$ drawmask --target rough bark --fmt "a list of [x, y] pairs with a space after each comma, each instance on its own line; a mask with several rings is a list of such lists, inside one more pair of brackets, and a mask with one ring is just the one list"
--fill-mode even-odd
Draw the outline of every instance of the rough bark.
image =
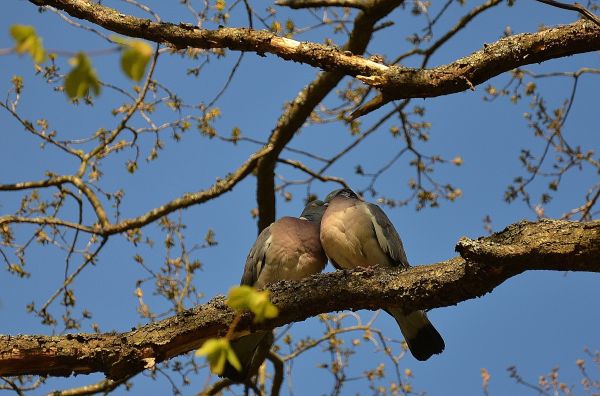
[[[510, 226], [502, 232], [478, 240], [461, 239], [455, 248], [462, 255], [440, 263], [415, 267], [408, 270], [361, 269], [317, 275], [300, 282], [279, 282], [271, 286], [272, 300], [281, 311], [278, 317], [260, 325], [254, 325], [249, 315], [244, 316], [238, 326], [238, 334], [251, 329], [271, 328], [302, 320], [321, 313], [341, 310], [378, 309], [392, 304], [407, 310], [437, 308], [456, 304], [488, 293], [507, 279], [528, 270], [586, 271], [600, 273], [600, 221], [585, 223], [545, 220], [533, 223], [524, 221]], [[58, 376], [96, 372], [104, 372], [110, 379], [119, 380], [162, 361], [198, 348], [207, 338], [224, 335], [235, 314], [225, 305], [224, 297], [218, 296], [207, 303], [193, 308], [173, 317], [125, 333], [81, 334], [58, 336], [26, 335], [0, 336], [0, 375], [40, 374]]]

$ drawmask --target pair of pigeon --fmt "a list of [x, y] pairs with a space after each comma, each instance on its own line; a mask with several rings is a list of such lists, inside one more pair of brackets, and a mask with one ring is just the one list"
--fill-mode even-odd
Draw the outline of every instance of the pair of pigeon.
[[[399, 235], [387, 216], [377, 205], [364, 202], [350, 188], [332, 191], [326, 198], [325, 202], [317, 200], [310, 202], [304, 209], [300, 218], [284, 217], [278, 220], [262, 231], [248, 255], [241, 284], [262, 288], [269, 283], [281, 280], [298, 280], [324, 270], [328, 257], [336, 269], [347, 269], [380, 265], [391, 267], [410, 267]], [[445, 346], [443, 339], [422, 311], [407, 313], [395, 308], [388, 308], [387, 312], [396, 320], [414, 357], [422, 361], [442, 352]], [[236, 382], [246, 382], [253, 376], [267, 356], [273, 341], [273, 333], [269, 331], [259, 331], [233, 341], [232, 346], [242, 366], [242, 371], [227, 365], [223, 375]]]

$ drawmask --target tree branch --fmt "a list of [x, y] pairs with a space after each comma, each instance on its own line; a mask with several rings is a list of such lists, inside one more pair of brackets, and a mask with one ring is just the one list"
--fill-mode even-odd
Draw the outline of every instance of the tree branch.
[[210, 387], [202, 391], [197, 395], [200, 396], [212, 396], [221, 394], [220, 392], [224, 389], [234, 384], [234, 382], [228, 378], [224, 378], [211, 385]]
[[86, 232], [92, 234], [99, 234], [100, 228], [96, 228], [64, 220], [54, 217], [30, 217], [11, 215], [0, 216], [0, 226], [4, 224], [17, 223], [35, 224], [42, 225], [53, 225], [65, 227], [70, 228], [77, 230]]
[[97, 383], [69, 389], [60, 391], [54, 391], [49, 394], [55, 396], [83, 396], [99, 394], [100, 393], [107, 394], [125, 382], [130, 378], [125, 376], [125, 378], [115, 381], [108, 379], [102, 380]]
[[[313, 276], [300, 282], [279, 282], [270, 286], [272, 301], [280, 310], [279, 317], [259, 325], [253, 324], [250, 315], [244, 315], [237, 326], [238, 336], [248, 330], [269, 329], [289, 323], [301, 321], [321, 313], [342, 310], [377, 309], [394, 305], [407, 310], [426, 309], [449, 306], [484, 295], [509, 278], [528, 270], [587, 271], [600, 273], [600, 220], [584, 223], [553, 220], [544, 220], [534, 223], [524, 221], [510, 226], [498, 234], [476, 240], [462, 239], [456, 247], [462, 256], [432, 265], [419, 266], [406, 270], [387, 270], [380, 268], [360, 268], [353, 271], [341, 271]], [[0, 376], [33, 374], [64, 376], [103, 371], [109, 379], [118, 381], [163, 361], [197, 348], [208, 338], [224, 335], [235, 315], [225, 304], [225, 298], [220, 296], [203, 305], [195, 307], [173, 317], [124, 333], [86, 334], [70, 334], [61, 336], [5, 335], [0, 337]]]
[[355, 8], [363, 10], [369, 7], [368, 1], [362, 0], [278, 0], [274, 3], [279, 6], [285, 6], [294, 9], [312, 8], [323, 7], [342, 7]]
[[397, 99], [417, 97], [434, 97], [464, 91], [484, 82], [502, 73], [523, 65], [541, 62], [578, 53], [600, 50], [600, 30], [588, 22], [583, 20], [570, 24], [546, 29], [536, 33], [525, 33], [508, 37], [491, 44], [484, 44], [484, 48], [449, 64], [430, 69], [415, 69], [392, 66], [379, 76], [357, 76], [360, 80], [383, 90]]
[[[315, 43], [303, 43], [267, 32], [241, 28], [223, 28], [212, 31], [185, 24], [160, 23], [123, 14], [111, 8], [82, 0], [29, 0], [36, 5], [56, 7], [75, 17], [84, 19], [115, 32], [160, 43], [168, 43], [178, 48], [227, 48], [234, 50], [273, 54], [285, 59], [308, 64], [332, 72], [339, 73], [338, 82], [342, 75], [356, 76], [362, 81], [382, 91], [382, 95], [366, 108], [355, 111], [352, 116], [358, 117], [376, 109], [393, 100], [408, 98], [419, 98], [440, 96], [471, 89], [495, 76], [523, 65], [542, 62], [552, 59], [600, 49], [600, 30], [593, 22], [579, 21], [571, 24], [545, 29], [535, 33], [526, 33], [504, 38], [470, 55], [448, 64], [431, 69], [416, 69], [384, 65], [356, 55], [364, 52], [373, 30], [372, 26], [364, 32], [368, 36], [366, 40], [353, 33], [364, 33], [356, 23], [348, 45], [342, 50]], [[383, 17], [403, 1], [374, 1], [356, 18], [374, 21]], [[275, 153], [264, 161], [268, 165], [265, 174], [271, 173], [276, 157]], [[306, 87], [297, 98], [319, 85]], [[266, 215], [264, 222], [267, 226], [273, 219]], [[350, 45], [354, 37], [362, 45]], [[259, 195], [259, 211], [268, 208], [261, 204]], [[277, 135], [274, 130], [272, 137]]]
[[[277, 159], [282, 151], [301, 127], [314, 109], [340, 81], [345, 76], [334, 68], [331, 72], [320, 73], [315, 80], [302, 89], [279, 119], [269, 138], [269, 143], [274, 149], [261, 160], [257, 167], [257, 200], [259, 215], [258, 228], [260, 232], [275, 220], [275, 190], [274, 171]], [[351, 54], [363, 54], [373, 35], [375, 24], [404, 2], [402, 0], [377, 0], [369, 2], [368, 7], [355, 18], [353, 27], [348, 42], [343, 46], [341, 51], [327, 47], [328, 51], [333, 51], [355, 59], [361, 58]], [[374, 64], [375, 62], [367, 61]]]
[[524, 65], [543, 62], [548, 60], [586, 52], [600, 50], [600, 29], [589, 21], [581, 20], [574, 23], [545, 29], [535, 33], [524, 33], [501, 39], [491, 44], [484, 44], [484, 48], [448, 64], [429, 69], [419, 69], [391, 66], [382, 73], [377, 72], [367, 75], [357, 75], [358, 79], [364, 83], [377, 88], [381, 91], [380, 96], [374, 98], [374, 104], [355, 110], [351, 116], [359, 117], [373, 111], [391, 101], [399, 99], [435, 97], [474, 89], [478, 85], [498, 75]]
[[578, 12], [584, 17], [595, 23], [600, 28], [600, 19], [594, 14], [583, 6], [577, 3], [574, 4], [564, 3], [552, 0], [536, 0], [539, 2], [555, 7], [559, 8]]
[[240, 167], [223, 179], [220, 179], [207, 189], [193, 193], [188, 193], [161, 206], [153, 209], [143, 215], [137, 217], [124, 220], [119, 223], [109, 226], [103, 231], [102, 235], [110, 235], [120, 233], [132, 229], [141, 227], [154, 221], [176, 210], [186, 208], [190, 206], [208, 201], [221, 195], [229, 191], [254, 170], [260, 158], [267, 154], [274, 148], [268, 144], [250, 156]]
[[[599, 50], [600, 46], [600, 31], [591, 22], [579, 21], [571, 24], [545, 29], [535, 33], [526, 33], [504, 38], [492, 44], [485, 45], [483, 49], [447, 65], [423, 70], [384, 65], [352, 54], [364, 52], [359, 49], [350, 48], [346, 51], [320, 44], [294, 41], [268, 32], [242, 28], [223, 28], [212, 31], [185, 24], [159, 23], [122, 14], [111, 8], [82, 0], [29, 0], [37, 5], [56, 7], [75, 17], [84, 19], [115, 32], [160, 43], [168, 43], [178, 48], [227, 48], [234, 50], [274, 54], [284, 59], [305, 63], [327, 70], [354, 76], [362, 76], [360, 80], [393, 94], [394, 99], [417, 97], [433, 97], [463, 91], [504, 72], [523, 65], [542, 62], [550, 59]], [[380, 19], [403, 1], [379, 1], [374, 2], [363, 14], [371, 18], [378, 13]]]
[[[66, 175], [61, 176], [52, 176], [48, 179], [37, 181], [30, 181], [11, 184], [0, 185], [0, 191], [13, 191], [40, 188], [45, 188], [53, 186], [57, 187], [67, 183], [71, 184], [78, 188], [86, 197], [93, 208], [99, 223], [104, 227], [108, 226], [109, 222], [105, 211], [100, 201], [96, 195], [86, 183], [80, 178], [76, 176]], [[2, 216], [0, 219], [0, 224], [10, 221], [11, 216]], [[93, 227], [80, 226], [92, 230]], [[49, 220], [45, 224], [52, 224]], [[68, 226], [74, 228], [81, 229], [83, 228]], [[32, 221], [23, 221], [27, 223]]]
[[343, 178], [332, 176], [325, 176], [309, 168], [301, 162], [296, 160], [286, 159], [281, 159], [281, 158], [277, 161], [291, 166], [304, 172], [309, 175], [313, 178], [323, 182], [334, 182], [340, 184], [341, 187], [346, 188], [350, 188]]
[[[285, 59], [305, 63], [327, 70], [343, 71], [344, 68], [355, 69], [353, 74], [365, 74], [368, 70], [377, 69], [385, 70], [386, 66], [352, 54], [352, 48], [349, 53], [322, 44], [302, 42], [282, 37], [270, 32], [243, 28], [222, 28], [215, 30], [202, 29], [195, 26], [183, 23], [154, 22], [150, 20], [123, 14], [112, 8], [84, 0], [28, 0], [39, 6], [50, 6], [64, 11], [74, 17], [86, 20], [111, 31], [132, 37], [142, 38], [157, 43], [165, 43], [181, 49], [189, 47], [205, 49], [216, 48], [227, 48], [232, 50], [254, 52], [259, 54], [270, 53]], [[375, 0], [365, 13], [369, 19], [391, 5], [393, 9], [404, 0]], [[336, 65], [341, 62], [346, 65], [341, 68]]]
[[[190, 206], [208, 201], [229, 191], [255, 169], [259, 159], [271, 151], [273, 146], [267, 144], [248, 158], [240, 167], [223, 179], [219, 180], [207, 189], [192, 193], [188, 193], [137, 217], [126, 219], [118, 223], [112, 224], [107, 221], [100, 226], [87, 226], [53, 217], [29, 217], [9, 215], [0, 216], [0, 225], [12, 223], [27, 223], [45, 225], [54, 225], [66, 227], [106, 237], [144, 226], [176, 210], [186, 208]], [[53, 186], [67, 183], [72, 183], [83, 191], [90, 201], [100, 220], [100, 213], [104, 214], [104, 220], [106, 216], [99, 201], [90, 189], [79, 178], [72, 176], [59, 176], [47, 180], [6, 185], [0, 185], [0, 190], [8, 190], [6, 191]]]

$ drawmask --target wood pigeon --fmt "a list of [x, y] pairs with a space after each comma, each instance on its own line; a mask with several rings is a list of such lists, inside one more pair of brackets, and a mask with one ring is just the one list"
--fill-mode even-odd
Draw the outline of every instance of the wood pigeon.
[[[379, 265], [394, 267], [399, 266], [406, 268], [410, 267], [400, 238], [392, 223], [379, 206], [362, 201], [351, 189], [342, 189], [331, 192], [325, 200], [328, 204], [321, 223], [320, 237], [322, 246], [333, 265], [339, 269], [346, 269]], [[416, 311], [408, 314], [397, 308], [388, 308], [387, 311], [397, 322], [412, 354], [418, 360], [423, 361], [443, 351], [445, 346], [443, 339], [428, 319], [424, 311]]]
[[[327, 263], [327, 257], [321, 245], [319, 235], [320, 225], [326, 206], [323, 201], [315, 200], [307, 204], [299, 218], [289, 217], [283, 217], [273, 223], [262, 231], [255, 242], [248, 255], [240, 285], [247, 285], [262, 289], [268, 284], [281, 280], [299, 280], [305, 277], [321, 272]], [[222, 375], [236, 382], [245, 383], [253, 377], [268, 354], [274, 339], [272, 331], [258, 331], [232, 341], [232, 347], [242, 365], [242, 370], [238, 371], [233, 367], [227, 364]]]

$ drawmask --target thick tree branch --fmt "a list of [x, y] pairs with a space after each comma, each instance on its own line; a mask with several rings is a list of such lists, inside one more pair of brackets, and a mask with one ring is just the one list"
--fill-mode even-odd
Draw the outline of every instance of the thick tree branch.
[[417, 69], [392, 66], [382, 73], [373, 73], [369, 75], [357, 75], [359, 80], [380, 90], [381, 94], [374, 100], [374, 104], [354, 111], [352, 117], [358, 117], [373, 111], [391, 101], [398, 99], [435, 97], [464, 91], [469, 89], [474, 90], [476, 86], [496, 76], [521, 66], [586, 52], [600, 50], [600, 29], [589, 21], [581, 20], [574, 23], [545, 29], [535, 33], [526, 33], [507, 37], [490, 44], [484, 44], [484, 48], [448, 64], [429, 69]]
[[[190, 47], [206, 49], [213, 48], [227, 48], [232, 50], [254, 52], [259, 54], [270, 53], [285, 59], [309, 64], [326, 70], [339, 71], [349, 74], [366, 74], [370, 70], [386, 70], [386, 66], [358, 56], [354, 56], [351, 48], [344, 51], [321, 44], [302, 42], [282, 37], [270, 32], [243, 28], [222, 28], [215, 30], [201, 29], [192, 25], [181, 23], [154, 22], [150, 20], [123, 14], [112, 8], [84, 0], [29, 0], [39, 6], [50, 6], [64, 11], [74, 17], [86, 20], [111, 31], [132, 37], [142, 38], [153, 42], [169, 44], [177, 48], [185, 48]], [[391, 4], [393, 9], [404, 0], [375, 0], [370, 2], [370, 7], [364, 13], [370, 19], [379, 14]], [[345, 68], [353, 69], [354, 73], [348, 73]], [[387, 15], [389, 11], [381, 16]]]
[[[354, 55], [362, 52], [359, 46], [341, 50], [315, 43], [303, 43], [266, 32], [242, 28], [223, 28], [212, 31], [184, 24], [159, 23], [123, 14], [111, 8], [82, 0], [29, 0], [35, 4], [51, 6], [63, 10], [72, 16], [83, 19], [115, 32], [156, 42], [168, 43], [179, 48], [193, 47], [198, 48], [227, 48], [235, 50], [274, 54], [288, 60], [306, 63], [326, 70], [339, 72], [345, 75], [360, 76], [362, 81], [383, 90], [395, 99], [418, 97], [431, 97], [464, 91], [499, 74], [519, 66], [546, 61], [552, 59], [600, 49], [600, 30], [592, 23], [583, 20], [571, 24], [545, 29], [535, 33], [526, 33], [504, 38], [492, 44], [485, 45], [483, 49], [449, 64], [425, 70], [388, 66]], [[379, 19], [391, 11], [384, 12], [389, 6], [393, 9], [403, 1], [381, 1], [375, 1], [363, 14], [371, 19], [375, 16]]]
[[[303, 43], [275, 35], [269, 32], [238, 28], [224, 28], [212, 31], [184, 24], [159, 23], [123, 14], [111, 8], [82, 0], [29, 0], [39, 6], [50, 6], [63, 10], [72, 16], [83, 19], [118, 33], [162, 43], [168, 43], [178, 48], [227, 48], [235, 50], [274, 54], [284, 59], [305, 63], [338, 74], [356, 76], [362, 81], [381, 90], [382, 94], [367, 106], [354, 112], [354, 118], [366, 114], [395, 99], [434, 97], [471, 89], [495, 76], [523, 65], [542, 62], [552, 59], [600, 49], [600, 29], [591, 22], [581, 21], [536, 32], [515, 35], [485, 46], [482, 50], [448, 64], [431, 69], [416, 69], [384, 65], [356, 55], [365, 52], [361, 45], [351, 45], [352, 36], [347, 46], [341, 50], [315, 43]], [[403, 1], [372, 1], [357, 18], [367, 21], [379, 20]], [[366, 47], [373, 30], [372, 26], [366, 31], [356, 24], [352, 35]], [[264, 174], [269, 174], [275, 163], [276, 155], [281, 150], [277, 150], [265, 160]], [[311, 90], [318, 92], [329, 92], [315, 82], [300, 93], [299, 98]], [[273, 202], [266, 195], [264, 206], [259, 192], [259, 213], [268, 209], [267, 204], [273, 206]], [[263, 220], [261, 216], [259, 228], [269, 224], [275, 218], [267, 213]], [[360, 34], [366, 34], [367, 40], [361, 39]], [[272, 137], [279, 135], [274, 130]], [[312, 94], [308, 99], [319, 96]]]
[[549, 28], [536, 33], [528, 33], [511, 36], [490, 44], [484, 44], [484, 48], [449, 64], [430, 69], [415, 69], [392, 66], [378, 76], [374, 74], [370, 76], [358, 76], [360, 80], [370, 85], [377, 87], [397, 99], [417, 97], [434, 97], [464, 91], [484, 82], [502, 73], [520, 66], [590, 51], [600, 50], [600, 30], [588, 21], [581, 20], [572, 24]]
[[[251, 329], [270, 328], [302, 320], [321, 313], [341, 310], [376, 309], [393, 305], [407, 310], [426, 309], [453, 305], [488, 293], [507, 279], [528, 270], [586, 271], [600, 273], [600, 221], [584, 223], [548, 220], [533, 223], [524, 221], [510, 226], [502, 232], [476, 240], [461, 239], [456, 249], [463, 255], [437, 264], [414, 267], [408, 270], [360, 269], [316, 275], [300, 282], [279, 282], [271, 286], [272, 300], [280, 310], [279, 317], [260, 325], [254, 325], [249, 315], [245, 315], [237, 326], [239, 333]], [[73, 334], [62, 336], [0, 336], [0, 375], [40, 374], [62, 376], [78, 373], [104, 372], [110, 379], [118, 381], [162, 361], [198, 348], [207, 338], [225, 335], [234, 314], [226, 305], [223, 297], [216, 297], [206, 304], [193, 308], [173, 317], [124, 333], [86, 334]]]

